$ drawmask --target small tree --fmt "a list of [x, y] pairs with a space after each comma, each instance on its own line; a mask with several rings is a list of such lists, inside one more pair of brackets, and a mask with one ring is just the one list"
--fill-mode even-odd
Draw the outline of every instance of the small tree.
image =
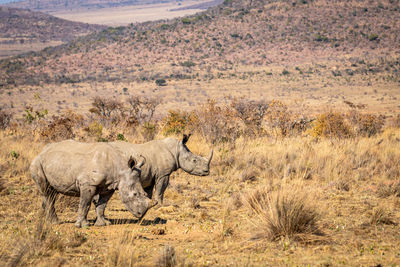
[[127, 122], [129, 124], [136, 124], [143, 125], [150, 122], [153, 118], [157, 106], [161, 103], [160, 99], [156, 98], [140, 97], [136, 96], [132, 96], [127, 100], [128, 108], [128, 114], [129, 114]]
[[244, 131], [245, 136], [256, 136], [261, 134], [262, 130], [262, 124], [263, 120], [268, 108], [268, 104], [262, 101], [248, 101], [244, 100], [234, 99], [231, 104], [231, 107], [236, 111], [236, 115], [241, 119], [245, 126]]
[[92, 107], [89, 111], [94, 114], [95, 114], [101, 118], [101, 119], [110, 120], [115, 123], [118, 123], [124, 115], [124, 110], [123, 103], [117, 100], [111, 99], [109, 99], [102, 97], [97, 96], [93, 98]]

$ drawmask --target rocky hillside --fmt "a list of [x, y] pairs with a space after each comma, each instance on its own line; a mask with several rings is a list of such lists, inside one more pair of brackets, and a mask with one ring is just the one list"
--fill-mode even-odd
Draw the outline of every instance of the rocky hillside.
[[21, 9], [5, 7], [0, 7], [0, 44], [17, 44], [37, 42], [61, 41], [66, 42], [70, 41], [78, 36], [88, 34], [106, 28], [105, 26], [73, 22], [51, 16], [40, 12], [36, 12], [25, 9]]
[[[80, 38], [65, 45], [44, 50], [38, 53], [1, 61], [0, 66], [0, 82], [3, 86], [25, 84], [90, 81], [143, 80], [147, 79], [196, 77], [191, 71], [196, 70], [207, 73], [211, 70], [225, 70], [241, 66], [278, 64], [294, 66], [309, 62], [322, 62], [333, 59], [342, 61], [343, 65], [352, 64], [354, 73], [370, 73], [385, 71], [398, 80], [400, 65], [400, 23], [393, 23], [400, 20], [400, 6], [399, 1], [392, 0], [376, 2], [358, 0], [346, 1], [305, 0], [277, 1], [255, 0], [246, 1], [232, 0], [225, 0], [223, 4], [193, 16], [167, 21], [161, 21], [108, 29], [101, 32]], [[168, 65], [168, 72], [157, 73], [157, 68]], [[378, 62], [374, 65], [368, 63], [372, 61]]]

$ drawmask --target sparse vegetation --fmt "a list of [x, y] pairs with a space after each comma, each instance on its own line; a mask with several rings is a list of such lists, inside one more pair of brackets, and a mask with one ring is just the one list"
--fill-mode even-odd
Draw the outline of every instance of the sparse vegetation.
[[[76, 230], [68, 220], [75, 212], [76, 204], [65, 197], [57, 209], [62, 209], [60, 220], [66, 223], [37, 230], [36, 221], [40, 207], [40, 199], [28, 174], [29, 163], [49, 140], [26, 122], [15, 127], [11, 136], [8, 129], [0, 131], [0, 155], [1, 209], [0, 216], [7, 215], [7, 219], [0, 222], [1, 231], [0, 260], [2, 264], [38, 264], [43, 261], [73, 264], [121, 266], [145, 264], [151, 262], [160, 266], [177, 266], [184, 260], [186, 264], [200, 264], [204, 262], [223, 263], [246, 263], [251, 252], [251, 263], [268, 261], [278, 266], [289, 250], [297, 264], [304, 264], [312, 258], [318, 260], [323, 259], [327, 253], [313, 250], [321, 244], [335, 250], [329, 263], [344, 259], [352, 265], [362, 262], [375, 262], [376, 254], [360, 254], [360, 247], [372, 246], [379, 239], [384, 239], [391, 245], [385, 249], [385, 258], [381, 262], [389, 265], [396, 256], [398, 243], [398, 209], [396, 202], [398, 196], [399, 150], [400, 129], [385, 128], [373, 135], [357, 135], [350, 139], [338, 135], [334, 143], [329, 136], [321, 136], [317, 142], [306, 132], [295, 135], [282, 136], [279, 142], [262, 132], [246, 137], [240, 135], [234, 139], [220, 139], [218, 133], [228, 137], [232, 129], [228, 127], [221, 130], [227, 130], [229, 134], [212, 132], [216, 138], [210, 176], [188, 180], [187, 174], [179, 173], [170, 180], [171, 185], [166, 192], [166, 199], [171, 205], [150, 211], [141, 223], [133, 223], [117, 197], [110, 202], [110, 217], [119, 218], [111, 226]], [[124, 123], [114, 124], [107, 122], [103, 125], [84, 115], [82, 120], [71, 120], [74, 139], [89, 141], [105, 138], [110, 140], [127, 139], [132, 143], [144, 140], [143, 133], [127, 131]], [[192, 112], [201, 120], [209, 119], [213, 113], [211, 124], [236, 121], [241, 133], [246, 125], [235, 111], [252, 114], [256, 103], [234, 100], [235, 108], [230, 105], [220, 106], [211, 100], [202, 107]], [[208, 128], [197, 128], [194, 121], [190, 131], [194, 134], [187, 145], [198, 154], [206, 153], [212, 142], [202, 136]], [[261, 124], [268, 130], [272, 124], [263, 124], [267, 120], [272, 120], [272, 114], [282, 117], [284, 104], [271, 102], [265, 110], [270, 117], [264, 116]], [[168, 120], [164, 119], [159, 122], [148, 138], [162, 138], [164, 130], [159, 132]], [[220, 250], [221, 246], [228, 246], [232, 256], [228, 258]], [[181, 127], [179, 123], [168, 125], [173, 129]], [[92, 210], [88, 215], [92, 220], [96, 214]], [[52, 117], [46, 117], [42, 121], [53, 121]], [[375, 231], [375, 237], [371, 238], [370, 231]], [[353, 246], [353, 242], [358, 242], [361, 246]], [[211, 252], [204, 256], [204, 249]], [[248, 127], [253, 128], [255, 124], [250, 123]], [[179, 128], [186, 132], [190, 128]], [[92, 253], [86, 253], [89, 246]]]

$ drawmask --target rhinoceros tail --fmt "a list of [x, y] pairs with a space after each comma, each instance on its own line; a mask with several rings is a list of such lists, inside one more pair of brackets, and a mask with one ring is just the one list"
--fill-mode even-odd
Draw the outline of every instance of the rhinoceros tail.
[[50, 185], [48, 181], [39, 158], [35, 158], [33, 162], [31, 163], [30, 170], [32, 178], [35, 182], [40, 192], [43, 196], [47, 196], [49, 192]]

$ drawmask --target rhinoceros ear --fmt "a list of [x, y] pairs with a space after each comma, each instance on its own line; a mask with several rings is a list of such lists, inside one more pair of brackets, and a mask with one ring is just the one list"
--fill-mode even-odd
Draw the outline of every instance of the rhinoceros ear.
[[187, 134], [189, 135], [183, 134], [183, 136], [182, 143], [185, 144], [186, 144], [189, 139], [191, 135], [191, 133]]
[[131, 156], [128, 161], [128, 167], [131, 169], [135, 168], [136, 164], [136, 163], [135, 159]]
[[145, 163], [146, 162], [146, 158], [144, 156], [140, 155], [140, 158], [137, 163], [136, 168], [140, 169]]

